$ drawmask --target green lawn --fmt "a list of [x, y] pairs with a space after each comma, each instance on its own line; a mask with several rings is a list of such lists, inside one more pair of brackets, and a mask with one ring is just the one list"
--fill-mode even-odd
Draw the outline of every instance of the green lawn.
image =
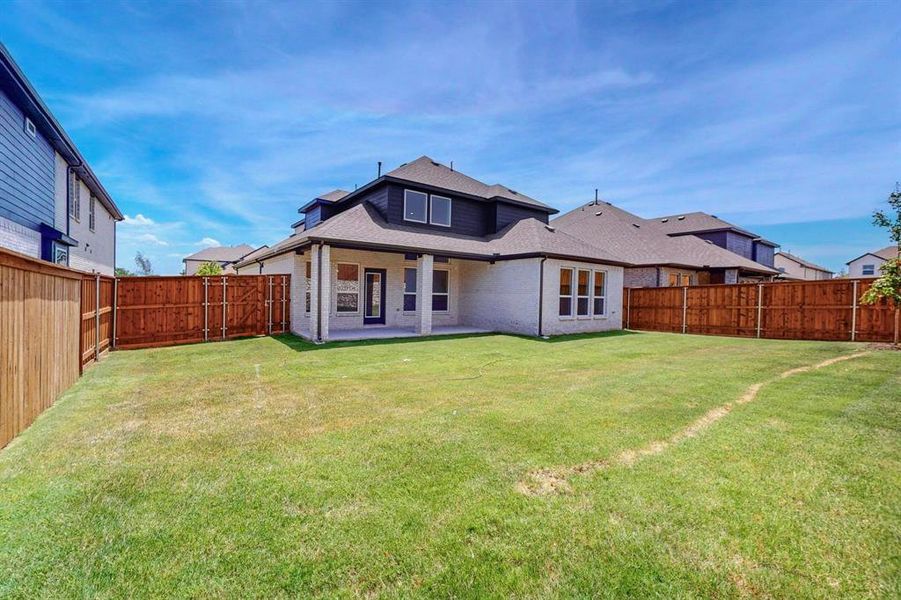
[[[420, 596], [897, 597], [901, 591], [901, 352], [880, 351], [774, 381], [703, 430], [632, 462], [613, 458], [672, 437], [719, 405], [735, 402], [751, 384], [771, 380], [783, 371], [866, 349], [863, 345], [650, 334], [617, 334], [545, 341], [507, 336], [448, 338], [313, 347], [290, 336], [116, 353], [91, 371], [26, 432], [0, 453], [0, 596], [231, 596]], [[523, 482], [544, 468], [567, 473], [567, 490], [543, 495], [524, 493]], [[604, 461], [606, 466], [580, 473], [570, 467]]]

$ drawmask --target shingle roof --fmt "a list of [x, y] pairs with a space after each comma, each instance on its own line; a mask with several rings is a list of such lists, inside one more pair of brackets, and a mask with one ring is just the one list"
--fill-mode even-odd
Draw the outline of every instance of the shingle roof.
[[255, 259], [284, 252], [293, 248], [303, 246], [312, 241], [352, 244], [364, 247], [415, 251], [489, 259], [529, 254], [581, 258], [587, 261], [626, 264], [623, 259], [613, 253], [585, 242], [534, 219], [519, 220], [492, 236], [478, 237], [426, 230], [412, 226], [388, 224], [373, 206], [360, 204], [334, 216], [312, 229], [286, 238]]
[[245, 244], [234, 246], [218, 246], [205, 248], [195, 253], [185, 257], [183, 261], [191, 260], [194, 261], [237, 261], [255, 250], [252, 246]]
[[776, 253], [777, 256], [782, 256], [790, 260], [795, 262], [800, 265], [808, 268], [825, 272], [829, 273], [833, 273], [832, 271], [824, 267], [815, 264], [790, 253], [783, 251], [781, 251]]
[[427, 156], [423, 156], [387, 173], [386, 177], [437, 187], [487, 199], [501, 198], [512, 202], [541, 208], [551, 212], [558, 212], [544, 203], [499, 184], [489, 185], [437, 162]]
[[348, 195], [350, 192], [340, 189], [336, 189], [332, 191], [322, 195], [318, 196], [317, 199], [322, 200], [329, 202], [335, 202]]
[[899, 250], [897, 245], [890, 245], [881, 249], [866, 253], [851, 260], [845, 264], [849, 264], [867, 255], [873, 255], [881, 258], [885, 260], [889, 260], [898, 257]]
[[605, 203], [584, 205], [551, 221], [551, 225], [586, 242], [609, 251], [621, 257], [628, 263], [638, 266], [671, 265], [699, 268], [734, 268], [761, 273], [774, 274], [774, 270], [691, 235], [671, 237], [659, 228], [648, 224], [646, 220], [613, 205]]

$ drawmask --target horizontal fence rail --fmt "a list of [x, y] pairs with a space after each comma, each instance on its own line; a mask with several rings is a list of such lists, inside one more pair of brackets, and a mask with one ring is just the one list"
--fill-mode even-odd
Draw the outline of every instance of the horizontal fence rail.
[[115, 327], [115, 347], [123, 349], [143, 348], [283, 333], [290, 331], [290, 275], [230, 275], [222, 276], [124, 277], [116, 280]]
[[736, 284], [664, 288], [628, 288], [624, 291], [625, 321], [628, 329], [716, 335], [786, 339], [886, 342], [899, 342], [899, 310], [889, 301], [882, 301], [874, 305], [864, 305], [858, 300], [872, 284], [872, 279], [836, 279], [819, 281]]

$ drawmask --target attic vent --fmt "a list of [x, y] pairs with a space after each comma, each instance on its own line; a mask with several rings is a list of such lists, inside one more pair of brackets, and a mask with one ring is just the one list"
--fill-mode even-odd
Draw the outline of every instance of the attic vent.
[[599, 211], [595, 213], [595, 216], [598, 216], [602, 215], [602, 211]]
[[611, 205], [612, 206], [611, 202], [607, 201], [606, 203], [607, 205]]
[[545, 227], [548, 231], [553, 232], [555, 232], [556, 228], [550, 225], [545, 225]]
[[635, 223], [632, 223], [632, 226], [636, 228], [640, 228], [640, 225]]
[[25, 117], [24, 128], [25, 132], [33, 138], [37, 137], [36, 136], [36, 129], [35, 125], [29, 117]]
[[705, 240], [705, 242], [709, 244], [713, 244], [714, 243], [710, 240]]
[[441, 166], [440, 163], [433, 161], [432, 160], [432, 164], [435, 166]]
[[662, 220], [661, 218], [661, 223], [667, 223], [669, 219], [667, 218], [663, 218]]
[[519, 193], [514, 190], [508, 188], [508, 191], [513, 194], [515, 195], [519, 195], [517, 194]]
[[677, 220], [681, 221], [685, 219], [685, 217], [683, 214], [682, 216], [678, 216], [677, 219]]
[[715, 215], [711, 215], [711, 217], [715, 218], [719, 218]]

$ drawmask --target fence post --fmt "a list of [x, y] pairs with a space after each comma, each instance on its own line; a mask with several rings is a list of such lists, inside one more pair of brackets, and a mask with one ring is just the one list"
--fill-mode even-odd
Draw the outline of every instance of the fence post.
[[227, 302], [227, 277], [223, 275], [222, 280], [222, 339], [225, 340], [226, 338], [226, 331], [227, 327], [226, 324]]
[[896, 307], [894, 311], [894, 330], [893, 342], [896, 346], [899, 344], [899, 328], [901, 328], [901, 308]]
[[95, 272], [95, 346], [94, 351], [95, 359], [95, 363], [99, 362], [100, 334], [100, 274]]
[[273, 291], [273, 281], [272, 276], [268, 276], [268, 298], [267, 302], [268, 314], [268, 324], [267, 328], [268, 332], [268, 336], [272, 334], [272, 307], [273, 299], [272, 295]]
[[683, 295], [682, 318], [682, 333], [685, 334], [687, 329], [687, 287], [683, 287]]
[[631, 286], [627, 290], [627, 317], [626, 328], [629, 329], [631, 328]]
[[[286, 315], [286, 302], [287, 304], [286, 291], [287, 287], [286, 282], [286, 276], [282, 275], [282, 297], [281, 295], [282, 303], [281, 301], [282, 307], [281, 332], [284, 333], [286, 332], [286, 323], [285, 319]], [[896, 335], [897, 333], [897, 310], [896, 312]]]
[[762, 318], [762, 304], [763, 284], [759, 282], [758, 287], [757, 311], [756, 337], [759, 338], [761, 337]]
[[204, 290], [204, 326], [203, 331], [204, 337], [204, 341], [208, 341], [209, 324], [208, 323], [208, 313], [209, 303], [208, 294], [209, 280], [208, 276], [203, 278]]
[[855, 341], [856, 337], [856, 327], [857, 315], [858, 303], [857, 299], [858, 281], [854, 279], [852, 290], [852, 320], [851, 337], [851, 341]]
[[113, 288], [111, 305], [112, 311], [112, 328], [110, 344], [112, 349], [116, 349], [117, 345], [117, 329], [118, 325], [117, 320], [117, 303], [118, 281], [118, 277], [113, 278]]

